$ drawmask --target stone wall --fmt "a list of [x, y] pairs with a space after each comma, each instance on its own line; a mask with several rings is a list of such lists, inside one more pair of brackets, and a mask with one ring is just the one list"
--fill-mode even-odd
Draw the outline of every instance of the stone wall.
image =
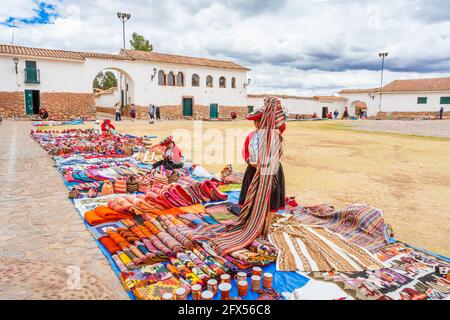
[[288, 114], [288, 118], [291, 119], [298, 119], [296, 120], [305, 119], [311, 119], [313, 118], [313, 114]]
[[21, 117], [26, 115], [25, 111], [24, 102], [24, 92], [0, 92], [0, 113], [4, 118]]
[[[427, 119], [434, 119], [439, 117], [439, 112], [437, 111], [435, 112], [378, 112], [376, 116], [371, 118], [383, 120], [411, 120], [424, 118]], [[450, 117], [450, 111], [446, 111], [448, 112], [444, 112], [444, 117]]]
[[47, 110], [49, 114], [49, 119], [54, 120], [68, 120], [78, 118], [82, 118], [85, 120], [94, 120], [96, 116], [95, 102], [93, 94], [85, 93], [45, 93], [41, 93], [41, 106], [44, 106]]
[[237, 117], [241, 119], [246, 118], [246, 117], [248, 113], [248, 109], [246, 106], [242, 107], [228, 106], [219, 106], [219, 117], [222, 118], [231, 118], [230, 114], [231, 112], [235, 112], [237, 115]]
[[[95, 104], [93, 95], [88, 93], [51, 93], [41, 92], [40, 94], [41, 106], [45, 107], [48, 111], [50, 120], [70, 120], [81, 117], [85, 120], [93, 120], [96, 115]], [[0, 114], [7, 118], [17, 117], [24, 118], [31, 118], [36, 116], [26, 114], [24, 98], [24, 92], [0, 92]]]
[[[161, 110], [161, 118], [165, 120], [190, 119], [209, 119], [210, 113], [210, 107], [203, 105], [193, 105], [193, 117], [184, 117], [182, 113], [183, 109], [182, 105], [164, 105], [160, 106]], [[230, 118], [230, 113], [234, 111], [238, 114], [238, 118], [245, 118], [247, 114], [247, 107], [219, 106], [219, 118]], [[136, 106], [136, 114], [137, 119], [149, 119], [148, 110], [148, 106]], [[113, 115], [115, 114], [114, 108], [98, 106], [96, 108], [97, 112], [110, 114]], [[130, 106], [125, 106], [122, 112], [122, 116], [129, 117], [130, 113]]]

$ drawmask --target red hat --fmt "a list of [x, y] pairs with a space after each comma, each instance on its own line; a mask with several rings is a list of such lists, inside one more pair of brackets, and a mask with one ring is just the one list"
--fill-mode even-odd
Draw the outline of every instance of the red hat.
[[247, 120], [249, 120], [256, 121], [261, 119], [263, 115], [263, 110], [264, 109], [260, 108], [247, 115]]
[[104, 119], [104, 122], [107, 123], [111, 122], [111, 120], [109, 119]]
[[161, 146], [165, 146], [167, 145], [173, 141], [173, 137], [171, 136], [168, 137], [161, 141], [159, 145]]

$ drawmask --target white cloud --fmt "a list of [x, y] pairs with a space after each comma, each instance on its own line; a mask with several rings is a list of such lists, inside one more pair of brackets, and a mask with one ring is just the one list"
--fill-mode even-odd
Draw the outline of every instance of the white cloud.
[[[54, 20], [54, 24], [21, 26], [15, 33], [16, 44], [44, 47], [92, 51], [117, 52], [122, 44], [121, 24], [116, 15], [117, 11], [129, 12], [132, 16], [126, 27], [128, 37], [134, 30], [150, 39], [156, 51], [233, 60], [251, 68], [252, 85], [249, 90], [253, 92], [277, 92], [293, 94], [328, 94], [345, 87], [374, 87], [379, 85], [379, 59], [377, 53], [386, 49], [390, 54], [386, 62], [386, 82], [399, 78], [443, 76], [450, 75], [450, 12], [443, 7], [447, 1], [441, 0], [354, 1], [338, 0], [334, 1], [314, 0], [303, 1], [289, 0], [284, 1], [248, 0], [244, 2], [235, 0], [218, 1], [208, 0], [144, 0], [127, 2], [112, 0], [86, 1], [53, 1], [45, 1], [56, 5], [59, 16]], [[0, 22], [11, 17], [29, 18], [33, 16], [33, 8], [38, 7], [35, 0], [7, 0], [0, 10]], [[12, 30], [0, 24], [0, 42], [9, 44]]]

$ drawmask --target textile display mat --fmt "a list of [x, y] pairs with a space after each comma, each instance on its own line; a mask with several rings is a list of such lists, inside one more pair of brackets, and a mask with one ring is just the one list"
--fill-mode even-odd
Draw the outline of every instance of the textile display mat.
[[[291, 205], [277, 214], [269, 227], [268, 240], [252, 238], [248, 247], [219, 255], [209, 243], [212, 237], [220, 233], [226, 234], [227, 224], [232, 224], [237, 213], [219, 211], [239, 203], [240, 184], [227, 184], [220, 180], [196, 176], [191, 166], [171, 171], [153, 169], [151, 165], [139, 162], [132, 150], [143, 145], [139, 138], [128, 135], [96, 135], [89, 131], [74, 130], [64, 133], [32, 133], [35, 140], [51, 154], [68, 190], [74, 194], [75, 188], [82, 186], [83, 193], [71, 200], [85, 225], [109, 263], [131, 299], [161, 299], [164, 293], [174, 293], [180, 287], [190, 290], [192, 284], [202, 284], [204, 290], [208, 279], [217, 279], [223, 273], [231, 274], [231, 297], [239, 297], [235, 276], [236, 272], [252, 273], [252, 266], [260, 266], [264, 272], [273, 274], [272, 290], [263, 290], [259, 293], [253, 292], [248, 278], [248, 293], [242, 300], [301, 300], [351, 300], [355, 299], [386, 300], [442, 300], [450, 298], [450, 259], [408, 245], [390, 238], [381, 210], [362, 205], [353, 205], [341, 211], [325, 205], [307, 208]], [[116, 191], [124, 187], [124, 192], [102, 193], [112, 179]], [[213, 300], [220, 300], [220, 294], [216, 294]], [[90, 198], [91, 191], [99, 192]], [[175, 182], [169, 182], [168, 178], [176, 178]], [[134, 177], [139, 178], [139, 186]], [[189, 293], [187, 300], [193, 299]]]

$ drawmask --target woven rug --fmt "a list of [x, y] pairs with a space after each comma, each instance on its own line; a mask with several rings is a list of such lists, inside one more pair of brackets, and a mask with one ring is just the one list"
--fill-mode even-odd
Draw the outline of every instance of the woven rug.
[[350, 243], [341, 236], [322, 227], [309, 227], [300, 225], [291, 217], [275, 224], [273, 229], [269, 235], [270, 242], [279, 250], [277, 262], [277, 271], [302, 271], [306, 272], [317, 271], [350, 271], [377, 270], [386, 266], [367, 250], [356, 245]]
[[325, 227], [331, 231], [340, 234], [351, 243], [362, 247], [372, 252], [376, 252], [389, 243], [389, 237], [388, 228], [384, 221], [384, 215], [381, 210], [362, 204], [354, 204], [342, 210], [335, 210], [332, 206], [324, 205], [320, 205], [312, 207], [297, 207], [293, 212], [295, 217], [299, 223], [306, 225], [313, 225]]
[[327, 273], [312, 273], [311, 276], [317, 279], [321, 279], [335, 283], [356, 299], [371, 300], [448, 300], [450, 297], [450, 263], [439, 258], [426, 253], [400, 242], [396, 242], [387, 246], [375, 254], [379, 259], [389, 263], [390, 268], [376, 271], [366, 271], [349, 273], [345, 272]]

